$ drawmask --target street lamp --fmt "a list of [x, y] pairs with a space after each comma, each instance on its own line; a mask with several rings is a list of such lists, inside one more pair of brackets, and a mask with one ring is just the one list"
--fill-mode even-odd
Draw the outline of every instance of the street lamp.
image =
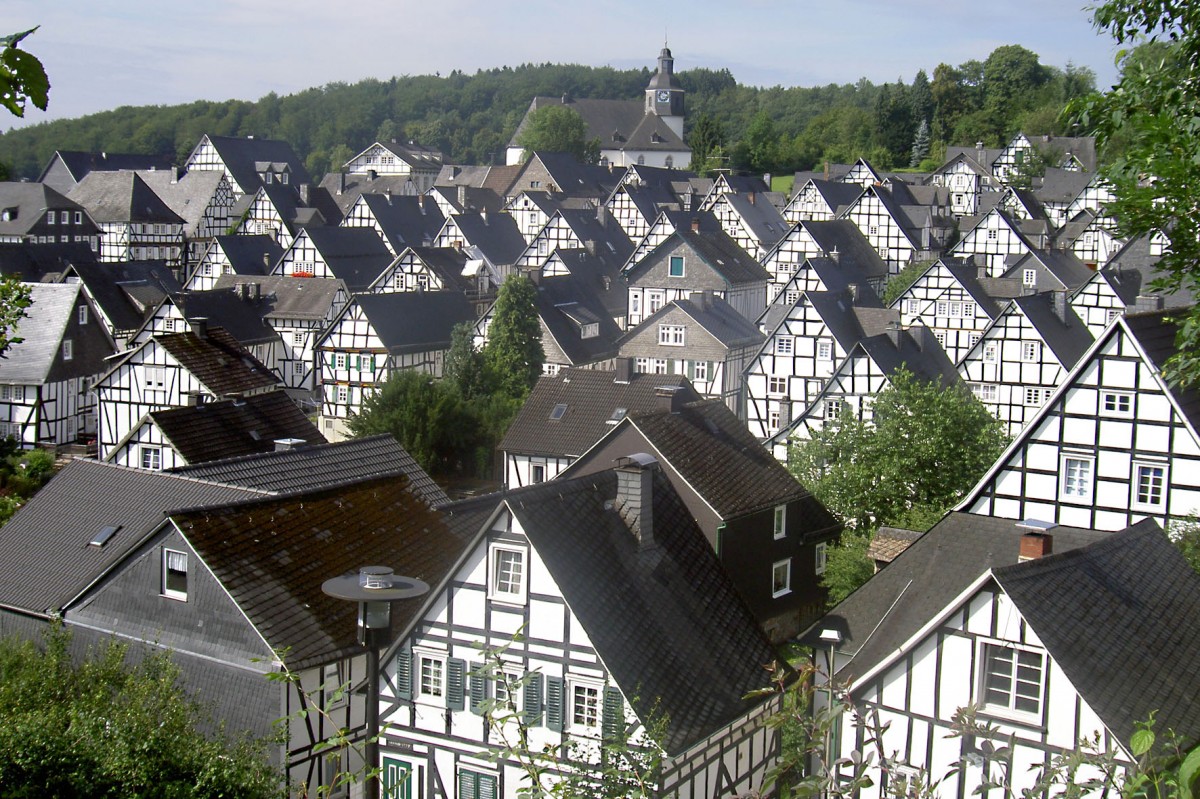
[[[392, 568], [381, 566], [362, 567], [357, 574], [350, 574], [328, 579], [322, 585], [323, 594], [336, 598], [358, 603], [357, 641], [366, 648], [368, 676], [366, 707], [367, 738], [364, 756], [370, 772], [378, 768], [379, 710], [379, 649], [386, 644], [391, 625], [392, 601], [422, 596], [430, 590], [425, 582], [414, 578], [397, 577]], [[380, 785], [378, 774], [368, 776], [365, 791], [365, 797], [379, 797]]]
[[829, 721], [825, 733], [825, 741], [824, 764], [826, 777], [833, 779], [832, 762], [834, 758], [833, 753], [833, 727], [836, 722], [832, 711], [834, 703], [834, 690], [835, 660], [836, 646], [842, 642], [843, 638], [842, 631], [834, 627], [821, 628], [819, 640], [828, 646], [828, 673], [827, 677]]

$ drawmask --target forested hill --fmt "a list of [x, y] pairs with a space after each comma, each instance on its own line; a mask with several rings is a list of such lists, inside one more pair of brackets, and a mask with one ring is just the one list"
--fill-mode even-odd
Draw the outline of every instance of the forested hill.
[[[409, 76], [351, 84], [335, 83], [282, 97], [272, 93], [256, 101], [199, 102], [175, 106], [125, 107], [76, 119], [54, 121], [0, 134], [0, 163], [8, 166], [14, 178], [36, 178], [55, 150], [157, 154], [174, 154], [181, 164], [203, 134], [286, 139], [307, 162], [310, 172], [318, 177], [377, 140], [410, 139], [441, 149], [451, 163], [502, 163], [504, 149], [534, 95], [640, 99], [652, 72], [647, 68], [636, 70], [543, 64], [437, 76]], [[779, 173], [809, 168], [823, 160], [845, 162], [864, 155], [881, 167], [906, 166], [922, 120], [929, 125], [934, 157], [939, 141], [996, 143], [1019, 128], [1038, 133], [1061, 133], [1055, 120], [1065, 101], [1092, 88], [1095, 79], [1088, 69], [1042, 66], [1037, 55], [1017, 46], [1004, 46], [982, 60], [935, 67], [930, 78], [925, 71], [882, 87], [868, 82], [810, 88], [759, 88], [739, 85], [728, 70], [692, 69], [677, 74], [687, 93], [689, 142], [702, 158], [716, 147], [728, 166]]]

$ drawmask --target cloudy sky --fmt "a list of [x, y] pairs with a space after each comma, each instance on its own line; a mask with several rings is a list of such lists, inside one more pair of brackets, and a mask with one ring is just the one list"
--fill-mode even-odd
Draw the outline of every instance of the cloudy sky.
[[1094, 69], [1101, 89], [1115, 81], [1112, 40], [1094, 31], [1082, 0], [734, 0], [613, 0], [586, 4], [573, 0], [507, 2], [472, 0], [361, 0], [203, 0], [196, 2], [125, 0], [4, 0], [0, 34], [41, 26], [22, 46], [43, 60], [52, 82], [49, 111], [31, 110], [22, 124], [82, 115], [126, 105], [178, 104], [197, 100], [256, 99], [271, 91], [284, 95], [332, 82], [477, 69], [525, 63], [579, 63], [623, 68], [652, 66], [665, 36], [681, 70], [695, 67], [728, 68], [742, 85], [807, 86], [854, 82], [863, 77], [877, 83], [912, 78], [918, 69], [984, 58], [997, 46], [1017, 43], [1039, 54], [1042, 63], [1062, 67], [1069, 62]]

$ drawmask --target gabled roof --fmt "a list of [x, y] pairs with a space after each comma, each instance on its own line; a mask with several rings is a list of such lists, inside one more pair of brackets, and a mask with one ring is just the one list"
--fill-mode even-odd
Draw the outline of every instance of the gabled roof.
[[[232, 501], [257, 496], [261, 492], [80, 459], [69, 463], [0, 530], [0, 605], [40, 613], [60, 610], [165, 521], [164, 512], [176, 508]], [[89, 542], [107, 526], [118, 528], [103, 546], [89, 546]]]
[[23, 236], [35, 225], [42, 222], [48, 210], [61, 210], [80, 211], [84, 209], [80, 203], [46, 185], [38, 183], [10, 182], [0, 182], [0, 236]]
[[54, 279], [68, 268], [71, 264], [80, 262], [97, 263], [96, 253], [92, 251], [89, 244], [85, 242], [42, 244], [24, 242], [20, 243], [0, 243], [0, 274], [17, 277], [26, 282], [42, 282]]
[[397, 253], [407, 246], [423, 246], [430, 242], [444, 224], [445, 218], [434, 199], [423, 196], [402, 196], [370, 193], [361, 195], [360, 201], [368, 207]]
[[673, 234], [635, 263], [626, 268], [625, 275], [627, 281], [647, 266], [651, 260], [674, 250], [682, 244], [689, 246], [712, 270], [722, 277], [732, 286], [758, 282], [769, 283], [770, 275], [763, 266], [734, 241], [724, 230], [708, 230], [702, 224], [699, 230], [695, 230], [688, 224], [678, 226]]
[[[622, 334], [614, 320], [595, 293], [589, 290], [591, 283], [586, 276], [578, 277], [574, 274], [543, 277], [538, 281], [536, 303], [539, 315], [546, 330], [572, 365], [586, 365], [609, 359], [617, 354], [617, 341]], [[595, 324], [597, 332], [595, 336], [583, 339], [581, 332], [583, 326]]]
[[82, 206], [97, 223], [154, 223], [184, 225], [186, 221], [163, 201], [139, 174], [134, 172], [91, 172], [68, 193], [68, 198]]
[[642, 549], [617, 505], [617, 474], [613, 470], [569, 480], [560, 479], [510, 492], [504, 502], [523, 529], [614, 680], [642, 719], [648, 719], [655, 704], [669, 720], [663, 747], [671, 755], [679, 754], [753, 709], [756, 701], [743, 698], [751, 691], [764, 686], [769, 676], [764, 668], [776, 659], [774, 652], [681, 500], [658, 468], [653, 468], [653, 548]]
[[[890, 325], [899, 323], [899, 313], [892, 309], [884, 308], [873, 291], [869, 294], [874, 300], [861, 296], [857, 301], [846, 291], [807, 292], [803, 295], [816, 311], [842, 349], [848, 352], [860, 341], [867, 337], [884, 333]], [[867, 292], [871, 289], [864, 287]]]
[[1045, 170], [1041, 183], [1034, 193], [1042, 203], [1049, 203], [1061, 206], [1068, 205], [1077, 198], [1096, 176], [1086, 172], [1074, 171], [1048, 166]]
[[[1178, 327], [1172, 318], [1173, 314], [1169, 311], [1156, 311], [1143, 313], [1126, 314], [1120, 322], [1136, 340], [1160, 375], [1168, 359], [1178, 353], [1177, 338]], [[1173, 397], [1194, 431], [1200, 432], [1200, 389], [1194, 386], [1186, 387], [1168, 384], [1164, 381], [1165, 387]]]
[[172, 170], [174, 157], [170, 155], [122, 154], [116, 153], [57, 150], [36, 181], [41, 184], [56, 161], [60, 161], [77, 184], [90, 172], [97, 171]]
[[[623, 172], [611, 170], [604, 166], [587, 165], [580, 162], [572, 154], [546, 151], [535, 151], [522, 168], [521, 176], [514, 183], [519, 183], [525, 172], [540, 164], [548, 174], [551, 182], [548, 190], [569, 196], [603, 198], [607, 197], [620, 180]], [[604, 148], [605, 141], [603, 137], [600, 147]]]
[[279, 340], [279, 335], [265, 320], [264, 316], [256, 306], [262, 301], [241, 297], [234, 286], [201, 291], [182, 292], [171, 299], [184, 317], [189, 320], [200, 318], [207, 319], [210, 326], [223, 329], [244, 347]]
[[717, 202], [727, 203], [739, 216], [744, 222], [753, 236], [764, 250], [768, 250], [778, 243], [788, 231], [789, 226], [777, 208], [759, 194], [752, 193], [726, 193]]
[[[954, 366], [934, 337], [933, 333], [923, 325], [919, 324], [900, 330], [893, 330], [864, 338], [855, 347], [870, 358], [886, 376], [890, 377], [902, 368], [922, 380], [948, 387], [958, 384], [960, 380]], [[849, 357], [854, 358], [853, 350]]]
[[200, 480], [274, 492], [290, 492], [314, 490], [376, 477], [404, 475], [415, 492], [430, 506], [447, 502], [446, 494], [392, 436], [384, 434], [330, 443], [312, 443], [308, 446], [189, 465], [175, 469], [173, 473]]
[[848, 219], [834, 220], [807, 220], [799, 222], [797, 226], [807, 232], [812, 239], [828, 255], [837, 252], [840, 263], [847, 264], [852, 263], [858, 266], [871, 278], [883, 278], [888, 274], [888, 266], [858, 227]]
[[273, 275], [252, 275], [230, 274], [220, 276], [213, 287], [217, 290], [237, 290], [237, 285], [254, 285], [258, 287], [258, 299], [242, 306], [243, 313], [248, 310], [268, 320], [322, 320], [326, 318], [344, 284], [336, 278], [301, 278]]
[[[657, 395], [657, 389], [664, 386], [680, 390], [687, 401], [701, 398], [685, 377], [676, 375], [630, 374], [627, 382], [617, 382], [618, 372], [586, 369], [570, 369], [553, 376], [546, 375], [540, 378], [498, 446], [499, 450], [511, 453], [580, 456], [601, 438], [613, 424], [628, 414], [651, 410], [665, 400]], [[557, 420], [549, 421], [551, 411], [560, 403], [567, 406], [564, 414]]]
[[315, 248], [333, 276], [344, 281], [351, 291], [363, 290], [373, 282], [394, 259], [376, 230], [372, 228], [354, 228], [316, 226], [305, 229], [304, 234]]
[[158, 428], [169, 443], [190, 465], [222, 459], [273, 451], [278, 439], [299, 439], [311, 444], [325, 443], [325, 438], [283, 390], [279, 389], [238, 400], [227, 400], [151, 412], [147, 416]]
[[[890, 659], [916, 633], [991, 568], [1017, 563], [1022, 530], [1014, 521], [952, 511], [883, 569], [800, 636], [800, 640], [814, 642], [819, 629], [838, 628], [844, 636], [837, 650], [838, 676], [844, 680], [858, 678]], [[1108, 537], [1108, 533], [1060, 526], [1053, 529], [1053, 548], [1059, 553]]]
[[624, 316], [627, 309], [627, 294], [624, 285], [619, 279], [622, 262], [606, 256], [611, 255], [606, 248], [602, 250], [597, 246], [595, 255], [586, 249], [556, 249], [553, 255], [570, 273], [577, 283], [579, 291], [587, 294], [600, 303], [610, 317], [616, 319]]
[[139, 327], [150, 313], [168, 296], [182, 290], [172, 271], [161, 261], [136, 261], [113, 263], [100, 263], [92, 261], [72, 261], [67, 273], [78, 277], [85, 286], [96, 304], [117, 331], [132, 331]]
[[[574, 98], [567, 96], [558, 97], [536, 96], [532, 101], [525, 116], [515, 131], [509, 145], [515, 148], [525, 131], [531, 113], [548, 106], [565, 106], [578, 113], [582, 118], [586, 127], [585, 140], [600, 139], [602, 148], [617, 148], [621, 139], [626, 139], [635, 130], [645, 114], [642, 102], [638, 100], [617, 100]], [[613, 141], [614, 133], [621, 137], [617, 142]]]
[[849, 205], [855, 201], [862, 193], [862, 187], [854, 183], [846, 183], [835, 180], [828, 180], [817, 178], [810, 178], [795, 191], [793, 196], [797, 195], [806, 187], [811, 184], [816, 191], [823, 197], [831, 210], [835, 212], [841, 207]]
[[492, 263], [499, 265], [509, 265], [514, 263], [528, 245], [519, 229], [515, 219], [508, 213], [466, 213], [453, 215], [452, 219], [463, 237], [465, 243], [479, 248]]
[[663, 152], [690, 153], [691, 149], [665, 121], [662, 117], [655, 114], [645, 114], [639, 123], [625, 139], [623, 143], [612, 140], [611, 133], [608, 140], [601, 139], [601, 149], [643, 150]]
[[[452, 247], [431, 247], [417, 246], [402, 248], [396, 261], [410, 253], [443, 282], [448, 290], [467, 291], [474, 289], [471, 280], [462, 274], [469, 258], [466, 252]], [[385, 271], [378, 280], [382, 279], [387, 272]]]
[[192, 332], [156, 335], [153, 339], [176, 359], [191, 374], [218, 397], [236, 396], [277, 385], [279, 380], [269, 369], [242, 348], [234, 338], [221, 328], [209, 328], [203, 338]]
[[292, 184], [312, 183], [304, 164], [288, 142], [277, 140], [206, 135], [205, 137], [217, 152], [239, 188], [249, 194], [262, 185], [257, 166], [261, 164], [286, 164], [290, 173]]
[[272, 236], [258, 234], [254, 235], [224, 235], [214, 237], [214, 244], [221, 248], [236, 275], [267, 275], [284, 254], [285, 250]]
[[1162, 297], [1164, 307], [1171, 308], [1186, 307], [1195, 303], [1194, 295], [1186, 288], [1178, 288], [1169, 294], [1162, 294], [1154, 289], [1154, 282], [1164, 275], [1158, 268], [1160, 257], [1151, 253], [1151, 240], [1153, 233], [1131, 240], [1110, 257], [1104, 268], [1114, 267], [1124, 270], [1135, 270], [1141, 274], [1141, 294], [1152, 294]]
[[1033, 561], [993, 569], [994, 577], [1070, 681], [1105, 724], [1124, 743], [1128, 743], [1138, 724], [1153, 718], [1156, 732], [1174, 731], [1185, 751], [1200, 739], [1200, 718], [1195, 701], [1200, 657], [1200, 579], [1154, 521], [1148, 519], [1090, 545]]
[[1037, 249], [1035, 248], [1014, 261], [1013, 265], [1006, 270], [1003, 277], [1020, 278], [1024, 268], [1032, 267], [1035, 263], [1040, 265], [1067, 290], [1077, 289], [1091, 278], [1093, 270], [1088, 268], [1072, 251]]
[[1056, 299], [1051, 292], [1014, 298], [1012, 302], [1031, 324], [1065, 369], [1069, 371], [1094, 341], [1093, 335], [1064, 297], [1061, 302], [1061, 318], [1055, 308]]
[[429, 170], [442, 168], [443, 155], [440, 151], [418, 144], [414, 141], [400, 143], [393, 139], [388, 142], [377, 141], [357, 155], [362, 155], [374, 147], [382, 147], [414, 168]]
[[704, 292], [695, 292], [687, 299], [679, 299], [668, 303], [646, 319], [644, 323], [628, 330], [619, 342], [622, 346], [635, 338], [656, 335], [655, 323], [668, 315], [673, 315], [672, 310], [677, 309], [691, 319], [713, 338], [720, 345], [729, 349], [761, 346], [764, 337], [757, 326], [748, 320], [723, 299]]
[[[362, 652], [355, 638], [357, 605], [322, 593], [323, 580], [357, 572], [365, 564], [387, 564], [398, 574], [438, 584], [459, 558], [466, 545], [410, 487], [407, 479], [390, 476], [322, 490], [174, 513], [172, 520], [237, 605], [273, 649], [286, 649], [290, 668], [301, 669]], [[394, 602], [392, 615], [393, 633], [401, 631], [421, 608], [422, 598]]]
[[74, 309], [82, 287], [78, 284], [52, 284], [30, 283], [25, 285], [30, 291], [31, 304], [26, 310], [26, 316], [17, 323], [13, 332], [20, 340], [12, 343], [0, 359], [0, 382], [19, 384], [41, 384], [45, 381], [60, 354], [60, 346], [69, 323], [73, 320]]
[[411, 292], [357, 295], [347, 308], [357, 305], [368, 319], [376, 335], [390, 354], [396, 354], [448, 349], [453, 328], [459, 323], [477, 321], [474, 309], [463, 293], [456, 291], [436, 291], [432, 292]]
[[138, 171], [139, 178], [147, 184], [155, 194], [184, 221], [189, 232], [196, 230], [203, 218], [206, 211], [216, 194], [225, 175], [215, 171], [196, 171], [185, 173], [180, 176], [174, 169], [166, 170]]

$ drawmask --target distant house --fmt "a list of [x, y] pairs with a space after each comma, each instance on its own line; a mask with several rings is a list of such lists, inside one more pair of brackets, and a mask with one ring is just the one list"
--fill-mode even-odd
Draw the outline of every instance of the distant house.
[[[803, 220], [791, 227], [773, 248], [763, 256], [762, 263], [772, 277], [768, 287], [768, 302], [773, 302], [784, 289], [794, 292], [840, 290], [846, 283], [861, 282], [868, 284], [877, 292], [881, 292], [889, 272], [888, 264], [854, 223], [847, 219]], [[832, 263], [835, 271], [844, 271], [847, 278], [835, 286], [812, 274], [800, 276], [808, 259], [826, 259]]]
[[[1136, 760], [1132, 740], [1139, 725], [1152, 718], [1158, 743], [1173, 738], [1185, 752], [1200, 740], [1200, 724], [1188, 667], [1200, 654], [1196, 623], [1200, 607], [1200, 580], [1151, 519], [1113, 534], [1066, 526], [1036, 527], [953, 512], [799, 638], [814, 647], [821, 674], [835, 673], [845, 699], [856, 708], [833, 723], [830, 746], [838, 777], [848, 779], [854, 750], [870, 752], [864, 799], [895, 795], [935, 781], [939, 795], [970, 795], [984, 791], [1038, 792], [1037, 779], [1092, 745], [1116, 761], [1118, 787]], [[1059, 775], [1095, 798], [1107, 794], [1101, 786], [1086, 787], [1100, 772], [1086, 763]], [[962, 728], [955, 718], [965, 709], [975, 727]], [[816, 699], [824, 705], [824, 685], [817, 684]]]
[[386, 194], [364, 193], [347, 209], [340, 225], [347, 228], [373, 228], [394, 257], [410, 246], [428, 246], [444, 224], [445, 218], [441, 210], [433, 199], [425, 195], [413, 197]]
[[0, 243], [59, 244], [86, 242], [92, 251], [99, 256], [101, 230], [84, 206], [48, 186], [36, 183], [23, 183], [3, 182], [0, 186]]
[[83, 290], [96, 310], [98, 317], [119, 349], [126, 348], [129, 338], [142, 326], [164, 299], [180, 290], [180, 286], [172, 270], [162, 261], [142, 261], [110, 263], [71, 259], [61, 276], [62, 282], [82, 284]]
[[197, 171], [180, 175], [176, 169], [138, 172], [139, 176], [165, 204], [184, 220], [183, 232], [186, 248], [183, 258], [189, 267], [196, 262], [214, 238], [227, 233], [231, 223], [231, 214], [235, 199], [227, 178], [218, 172]]
[[371, 228], [317, 226], [300, 231], [273, 268], [272, 275], [308, 278], [334, 278], [342, 280], [350, 292], [363, 291], [375, 281], [394, 258], [377, 231]]
[[283, 255], [284, 249], [269, 235], [221, 235], [215, 237], [207, 246], [187, 277], [183, 287], [190, 291], [201, 291], [214, 288], [217, 280], [224, 275], [234, 275], [256, 277], [270, 274], [274, 266]]
[[1017, 281], [989, 278], [985, 267], [964, 266], [955, 262], [941, 259], [933, 264], [893, 301], [891, 307], [899, 312], [902, 324], [911, 325], [919, 322], [931, 330], [952, 362], [957, 363], [982, 336], [984, 330], [1001, 313], [1002, 307], [996, 296], [1018, 296], [1025, 290]]
[[275, 140], [257, 139], [252, 136], [243, 138], [222, 136], [212, 136], [205, 134], [191, 152], [184, 166], [185, 171], [215, 170], [224, 172], [234, 193], [239, 197], [254, 195], [261, 186], [277, 184], [295, 186], [311, 184], [311, 179], [302, 161], [287, 142]]
[[20, 339], [11, 345], [0, 360], [0, 438], [11, 437], [24, 449], [43, 444], [64, 445], [96, 434], [96, 405], [92, 385], [107, 368], [106, 359], [115, 352], [114, 344], [80, 284], [53, 284], [27, 283], [32, 303], [12, 333]]
[[162, 155], [122, 154], [117, 153], [56, 150], [38, 178], [36, 182], [48, 186], [65, 195], [91, 171], [139, 171], [160, 170], [169, 171], [173, 169], [174, 156]]
[[346, 174], [376, 176], [405, 177], [412, 187], [399, 193], [411, 195], [420, 195], [432, 188], [441, 169], [443, 160], [441, 152], [419, 145], [412, 141], [402, 143], [392, 140], [388, 142], [376, 142], [344, 164], [343, 168]]
[[100, 260], [112, 262], [162, 259], [172, 266], [182, 266], [184, 255], [184, 236], [186, 221], [168, 205], [137, 172], [103, 172], [95, 171], [90, 173], [71, 190], [68, 197], [88, 211], [88, 215], [100, 226], [101, 235]]

